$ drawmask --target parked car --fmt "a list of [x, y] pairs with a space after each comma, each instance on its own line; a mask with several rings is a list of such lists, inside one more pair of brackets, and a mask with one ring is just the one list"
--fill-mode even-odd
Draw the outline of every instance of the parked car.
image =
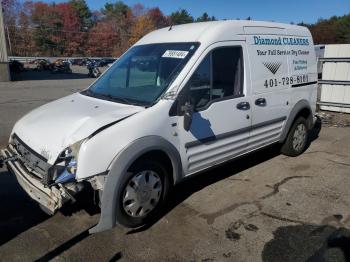
[[50, 212], [54, 213], [86, 187], [92, 187], [100, 197], [101, 214], [99, 222], [90, 232], [99, 232], [121, 224], [127, 227], [138, 227], [148, 223], [157, 217], [167, 198], [170, 189], [184, 179], [225, 162], [273, 144], [280, 144], [282, 153], [288, 156], [297, 156], [303, 153], [308, 145], [308, 133], [313, 126], [316, 104], [317, 82], [317, 66], [312, 36], [307, 28], [294, 25], [265, 22], [243, 21], [217, 21], [173, 26], [152, 32], [145, 36], [132, 47], [97, 80], [89, 88], [47, 104], [29, 113], [17, 122], [12, 131], [7, 149], [2, 150], [3, 160], [27, 193]]
[[9, 63], [10, 72], [16, 72], [16, 73], [24, 71], [24, 67], [23, 63], [22, 63], [17, 60], [10, 60]]

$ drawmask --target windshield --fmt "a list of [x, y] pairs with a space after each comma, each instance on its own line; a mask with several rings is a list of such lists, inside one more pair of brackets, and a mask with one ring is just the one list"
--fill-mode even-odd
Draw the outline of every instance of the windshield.
[[118, 61], [89, 88], [83, 94], [103, 99], [130, 104], [149, 106], [155, 103], [159, 97], [163, 94], [185, 65], [198, 47], [198, 43], [163, 43], [159, 44], [152, 44], [136, 46], [127, 51]]

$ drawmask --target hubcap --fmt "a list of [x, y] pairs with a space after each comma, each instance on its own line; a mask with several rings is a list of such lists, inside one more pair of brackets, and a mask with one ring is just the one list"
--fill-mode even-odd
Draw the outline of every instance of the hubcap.
[[127, 214], [133, 217], [142, 217], [146, 215], [155, 208], [159, 201], [162, 191], [162, 182], [159, 176], [156, 172], [150, 170], [146, 170], [138, 173], [130, 179], [124, 191], [123, 196], [123, 208]]
[[304, 148], [306, 140], [306, 128], [304, 124], [299, 124], [295, 130], [293, 137], [293, 146], [294, 150], [299, 151], [300, 151]]

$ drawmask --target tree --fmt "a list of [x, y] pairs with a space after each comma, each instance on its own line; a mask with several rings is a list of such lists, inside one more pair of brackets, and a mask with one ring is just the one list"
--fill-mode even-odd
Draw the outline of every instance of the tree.
[[31, 18], [36, 28], [34, 37], [39, 50], [45, 54], [53, 56], [58, 56], [63, 55], [67, 56], [81, 54], [85, 51], [83, 49], [84, 37], [84, 32], [80, 31], [81, 26], [80, 22], [80, 18], [76, 10], [70, 3], [53, 4], [49, 5], [41, 2], [34, 2]]
[[117, 2], [113, 4], [108, 2], [104, 5], [104, 8], [102, 8], [101, 12], [105, 15], [107, 19], [110, 18], [115, 18], [119, 20], [127, 17], [129, 12], [131, 12], [130, 7], [125, 4], [121, 1], [117, 1]]
[[132, 28], [131, 34], [132, 32], [132, 34], [129, 40], [129, 44], [132, 45], [138, 41], [141, 38], [148, 33], [156, 29], [156, 25], [153, 20], [152, 18], [147, 15], [138, 16]]
[[203, 22], [212, 21], [216, 21], [216, 18], [214, 16], [210, 17], [209, 16], [207, 12], [205, 12], [201, 15], [203, 16], [198, 17], [196, 20], [196, 22]]
[[18, 30], [15, 30], [20, 34], [11, 35], [15, 40], [15, 50], [14, 54], [20, 56], [30, 56], [36, 53], [36, 47], [33, 35], [34, 35], [35, 31], [32, 27], [31, 15], [32, 11], [33, 3], [29, 1], [25, 1], [21, 7], [18, 18]]
[[82, 48], [83, 42], [84, 44], [83, 37], [84, 33], [79, 30], [81, 27], [80, 19], [79, 15], [77, 11], [71, 4], [67, 3], [62, 3], [55, 6], [55, 11], [60, 19], [57, 20], [56, 26], [58, 27], [57, 32], [57, 44], [59, 45], [61, 54], [67, 56], [77, 55], [84, 52]]
[[111, 19], [112, 20], [99, 21], [91, 28], [89, 32], [89, 36], [87, 42], [85, 46], [86, 50], [86, 55], [91, 56], [118, 56], [121, 54], [119, 51], [118, 43], [120, 39], [118, 32], [116, 21]]
[[340, 17], [336, 22], [336, 29], [337, 27], [336, 34], [336, 38], [338, 43], [350, 43], [350, 14]]
[[315, 44], [324, 44], [335, 43], [336, 41], [336, 37], [334, 29], [330, 24], [324, 23], [318, 23], [320, 24], [310, 26], [310, 30], [312, 34]]
[[132, 12], [133, 16], [137, 17], [140, 16], [144, 15], [146, 13], [146, 9], [142, 4], [138, 3], [139, 4], [135, 4], [132, 8]]
[[175, 12], [171, 13], [170, 18], [171, 23], [175, 25], [179, 24], [183, 24], [190, 23], [194, 22], [194, 21], [193, 17], [189, 14], [187, 10], [183, 9], [181, 9]]
[[54, 51], [54, 43], [51, 38], [54, 32], [54, 28], [53, 28], [51, 23], [54, 15], [51, 8], [48, 4], [41, 2], [34, 2], [32, 8], [31, 19], [34, 27], [36, 28], [34, 32], [34, 40], [37, 47], [37, 51], [42, 55], [53, 55]]
[[8, 45], [7, 44], [8, 50], [8, 54], [11, 55], [16, 55], [16, 48], [18, 40], [18, 36], [20, 36], [20, 31], [18, 27], [17, 28], [18, 23], [18, 19], [20, 11], [21, 6], [19, 1], [15, 0], [2, 0], [3, 14], [3, 18], [5, 30], [6, 34], [5, 35]]
[[153, 22], [158, 29], [161, 28], [166, 27], [170, 25], [170, 22], [168, 18], [162, 13], [158, 7], [156, 7], [148, 10], [147, 14], [153, 21]]
[[129, 39], [131, 35], [131, 30], [134, 20], [134, 16], [133, 16], [131, 8], [125, 4], [121, 1], [117, 1], [117, 2], [113, 4], [107, 2], [104, 7], [101, 11], [105, 17], [105, 21], [113, 21], [116, 27], [115, 29], [117, 33], [119, 38], [118, 45], [119, 51], [112, 51], [118, 55], [124, 51], [129, 47]]
[[91, 27], [92, 23], [91, 16], [92, 18], [92, 14], [85, 0], [70, 0], [69, 2], [71, 5], [76, 11], [78, 15], [80, 20], [80, 24], [84, 27]]

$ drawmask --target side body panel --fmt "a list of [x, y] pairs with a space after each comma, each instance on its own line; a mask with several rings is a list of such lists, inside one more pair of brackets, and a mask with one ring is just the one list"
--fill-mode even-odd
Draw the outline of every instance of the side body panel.
[[309, 109], [312, 113], [308, 121], [312, 123], [312, 117], [315, 112], [316, 102], [317, 82], [316, 62], [312, 38], [310, 32], [306, 29], [263, 28], [257, 27], [250, 27], [245, 29], [247, 39], [251, 73], [252, 77], [252, 129], [250, 134], [249, 149], [253, 150], [268, 144], [279, 141], [283, 142], [297, 114], [304, 108]]
[[307, 101], [312, 111], [312, 116], [314, 115], [316, 110], [317, 94], [317, 82], [318, 78], [317, 69], [317, 63], [315, 51], [311, 34], [307, 29], [302, 30], [297, 30], [287, 29], [287, 34], [297, 37], [307, 39], [309, 45], [289, 45], [289, 48], [292, 55], [291, 55], [289, 63], [290, 63], [290, 76], [296, 80], [292, 85], [292, 95], [290, 100], [291, 108], [294, 108], [301, 100]]

